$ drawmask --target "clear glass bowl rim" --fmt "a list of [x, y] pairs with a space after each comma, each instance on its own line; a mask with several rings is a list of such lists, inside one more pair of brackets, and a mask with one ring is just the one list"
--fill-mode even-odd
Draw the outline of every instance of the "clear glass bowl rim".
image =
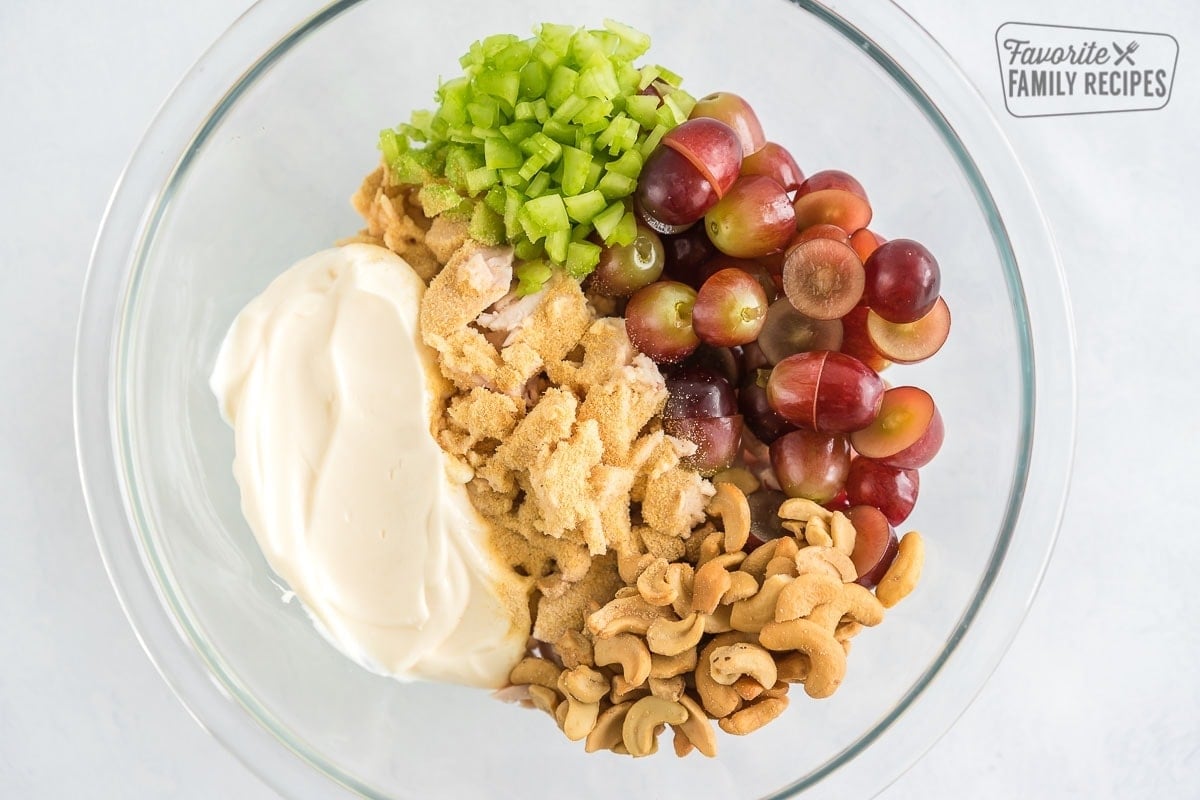
[[[886, 718], [822, 768], [772, 795], [780, 799], [808, 791], [831, 796], [874, 796], [898, 777], [944, 734], [981, 689], [1014, 637], [1032, 601], [1053, 548], [1067, 494], [1074, 443], [1075, 407], [1074, 337], [1066, 285], [1052, 237], [1020, 164], [981, 96], [937, 42], [897, 5], [870, 0], [844, 0], [835, 11], [812, 0], [791, 0], [861, 46], [919, 105], [956, 155], [990, 221], [1006, 270], [1024, 349], [1024, 470], [1013, 486], [1006, 523], [972, 603], [940, 656]], [[74, 385], [76, 440], [84, 494], [100, 552], [120, 602], [149, 657], [195, 720], [269, 785], [290, 799], [375, 794], [276, 728], [196, 640], [141, 536], [122, 455], [118, 382], [122, 320], [144, 250], [175, 177], [227, 108], [260, 71], [314, 30], [362, 0], [343, 0], [323, 6], [320, 0], [258, 0], [211, 46], [163, 104], [115, 187], [95, 244], [85, 285], [76, 346]], [[953, 674], [933, 680], [953, 660]], [[842, 769], [853, 759], [856, 770]]]

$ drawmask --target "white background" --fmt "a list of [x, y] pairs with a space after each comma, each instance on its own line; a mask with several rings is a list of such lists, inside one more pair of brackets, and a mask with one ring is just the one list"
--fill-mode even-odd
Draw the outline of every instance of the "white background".
[[[1198, 395], [1200, 280], [1196, 191], [1200, 175], [1200, 68], [1200, 4], [1161, 0], [1151, 2], [902, 0], [902, 5], [942, 42], [981, 90], [1025, 163], [1056, 233], [1073, 295], [1079, 347], [1079, 447], [1066, 520], [1045, 583], [1013, 648], [972, 707], [924, 759], [882, 796], [902, 798], [1200, 798], [1200, 591], [1200, 479]], [[111, 187], [160, 101], [202, 51], [247, 5], [246, 0], [195, 3], [2, 0], [0, 4], [0, 548], [0, 798], [272, 798], [273, 794], [202, 731], [172, 696], [136, 643], [102, 569], [83, 508], [73, 454], [70, 393], [74, 324], [89, 248]], [[1173, 99], [1165, 110], [1144, 113], [1018, 120], [1004, 113], [992, 36], [999, 23], [1011, 20], [1161, 31], [1178, 37], [1181, 51]]]

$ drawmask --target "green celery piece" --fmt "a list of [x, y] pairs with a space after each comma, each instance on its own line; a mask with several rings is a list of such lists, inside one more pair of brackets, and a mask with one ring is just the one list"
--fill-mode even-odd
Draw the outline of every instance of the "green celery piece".
[[491, 210], [498, 214], [503, 215], [505, 208], [506, 189], [502, 185], [496, 184], [489, 189], [484, 198], [484, 201]]
[[483, 192], [498, 183], [498, 174], [496, 170], [485, 167], [480, 167], [475, 169], [468, 171], [465, 176], [466, 185], [469, 196], [475, 196]]
[[596, 188], [609, 199], [621, 198], [630, 195], [636, 188], [636, 180], [614, 172], [606, 171]]
[[656, 77], [673, 87], [679, 88], [683, 80], [681, 76], [661, 65], [654, 65], [657, 72]]
[[546, 68], [548, 72], [552, 72], [563, 60], [563, 55], [555, 52], [539, 40], [534, 46], [533, 51], [533, 59], [540, 63]]
[[552, 139], [561, 144], [566, 145], [572, 145], [576, 143], [576, 129], [568, 124], [552, 119], [548, 119], [543, 125], [542, 132]]
[[419, 110], [414, 112], [410, 115], [409, 128], [415, 133], [420, 133], [419, 141], [427, 141], [431, 138], [434, 115], [430, 110]]
[[556, 163], [562, 153], [562, 145], [539, 131], [521, 143], [520, 147], [522, 151], [531, 156], [536, 155], [541, 156], [548, 165]]
[[520, 167], [524, 160], [524, 156], [519, 147], [502, 138], [498, 139], [489, 138], [484, 141], [484, 165], [491, 169], [515, 169]]
[[604, 173], [603, 162], [594, 159], [588, 168], [588, 178], [584, 185], [584, 190], [589, 191], [596, 188]]
[[523, 120], [500, 126], [499, 130], [508, 141], [514, 144], [518, 144], [539, 130], [539, 126], [535, 120]]
[[533, 104], [534, 112], [534, 116], [537, 122], [544, 125], [550, 118], [551, 113], [547, 102], [544, 97], [536, 100]]
[[606, 244], [618, 246], [626, 246], [632, 244], [637, 236], [637, 220], [633, 211], [627, 208], [619, 223], [609, 236], [604, 239]]
[[497, 245], [503, 242], [505, 230], [503, 217], [484, 202], [479, 202], [474, 205], [474, 209], [468, 227], [468, 233], [474, 239], [486, 245]]
[[655, 126], [645, 138], [639, 146], [639, 151], [644, 158], [648, 158], [651, 153], [655, 150], [669, 129], [664, 125], [660, 124]]
[[583, 241], [581, 242], [571, 242], [568, 247], [565, 265], [568, 274], [577, 279], [581, 279], [592, 272], [595, 268], [599, 261], [601, 253], [601, 247], [591, 242]]
[[538, 242], [548, 234], [558, 230], [570, 230], [570, 221], [562, 197], [556, 193], [527, 200], [520, 212], [519, 217], [522, 227], [530, 241]]
[[563, 122], [572, 121], [575, 115], [587, 107], [587, 100], [577, 95], [572, 94], [563, 99], [557, 106], [550, 118]]
[[581, 128], [575, 128], [575, 141], [574, 143], [577, 148], [589, 153], [596, 151], [595, 136], [584, 132]]
[[545, 237], [545, 248], [547, 256], [553, 261], [560, 264], [566, 262], [568, 247], [571, 241], [571, 231], [565, 229], [552, 232]]
[[492, 129], [496, 126], [500, 115], [499, 106], [495, 99], [487, 96], [477, 96], [475, 100], [467, 104], [468, 115], [473, 125], [482, 128]]
[[571, 234], [571, 241], [585, 241], [594, 232], [594, 228], [592, 224], [588, 223], [580, 223], [573, 226]]
[[464, 125], [451, 128], [448, 137], [451, 141], [461, 144], [478, 144], [482, 143], [483, 139], [475, 134], [472, 128]]
[[623, 96], [636, 96], [639, 89], [640, 73], [638, 69], [629, 63], [625, 62], [620, 64], [617, 68], [617, 76]]
[[562, 150], [562, 158], [563, 174], [561, 184], [563, 191], [566, 195], [577, 195], [583, 192], [589, 173], [589, 169], [593, 159], [592, 155], [574, 147], [564, 146]]
[[635, 180], [640, 174], [644, 161], [643, 157], [639, 151], [635, 149], [629, 149], [618, 158], [607, 163], [606, 168], [609, 172], [616, 173]]
[[652, 95], [634, 95], [626, 98], [624, 111], [631, 118], [638, 122], [640, 126], [648, 130], [652, 129], [658, 122], [656, 111], [659, 103], [659, 98]]
[[581, 28], [573, 33], [570, 44], [569, 58], [576, 64], [587, 64], [594, 55], [605, 56], [602, 43], [594, 32]]
[[513, 108], [518, 100], [520, 87], [520, 74], [515, 71], [488, 71], [477, 74], [472, 82], [476, 91], [492, 96], [506, 103], [508, 108]]
[[646, 65], [641, 68], [640, 72], [640, 76], [638, 84], [638, 89], [643, 90], [657, 79], [660, 73], [660, 68], [655, 65]]
[[607, 206], [603, 211], [590, 220], [598, 234], [607, 242], [609, 237], [619, 224], [626, 210], [624, 201], [616, 201]]
[[531, 197], [539, 197], [549, 192], [551, 177], [549, 173], [541, 171], [531, 178], [525, 190], [526, 194]]
[[531, 99], [542, 99], [548, 89], [550, 72], [546, 65], [539, 61], [531, 59], [520, 71], [520, 97]]
[[515, 121], [535, 120], [536, 116], [533, 102], [526, 100], [518, 102], [514, 108], [513, 116]]
[[394, 163], [407, 148], [407, 141], [399, 136], [394, 130], [386, 129], [380, 132], [379, 142], [379, 146], [384, 162], [390, 166]]
[[545, 99], [551, 108], [557, 108], [574, 93], [579, 73], [567, 66], [561, 64], [551, 73], [545, 95]]
[[441, 182], [430, 182], [424, 184], [418, 192], [417, 199], [427, 217], [433, 217], [455, 208], [464, 200], [451, 185]]
[[503, 136], [497, 128], [482, 128], [478, 126], [473, 126], [471, 130], [472, 135], [481, 141], [485, 141], [489, 139], [503, 139]]
[[540, 242], [533, 242], [523, 236], [517, 239], [514, 243], [514, 253], [517, 258], [524, 260], [534, 260], [543, 258], [545, 255], [544, 245]]
[[536, 34], [538, 41], [560, 57], [565, 57], [569, 50], [572, 35], [575, 30], [572, 26], [548, 23], [542, 23], [537, 27]]
[[519, 169], [502, 169], [498, 171], [501, 183], [506, 187], [511, 187], [521, 189], [527, 184], [527, 180], [520, 175]]
[[627, 119], [626, 124], [614, 139], [609, 150], [610, 154], [617, 155], [636, 147], [639, 127], [635, 121]]
[[485, 166], [483, 155], [475, 149], [463, 146], [451, 146], [446, 153], [445, 178], [459, 191], [465, 191], [467, 187], [467, 172]]
[[442, 84], [439, 88], [437, 95], [441, 104], [435, 115], [436, 118], [441, 118], [451, 125], [462, 125], [466, 123], [467, 119], [466, 105], [470, 97], [470, 81], [464, 77], [460, 77]]
[[520, 176], [527, 181], [532, 179], [534, 175], [548, 165], [545, 159], [539, 154], [535, 154], [526, 159], [518, 171]]
[[599, 134], [596, 139], [596, 145], [597, 149], [609, 149], [615, 138], [622, 131], [628, 117], [622, 112], [613, 117]]
[[521, 71], [532, 55], [532, 46], [522, 41], [516, 40], [508, 44], [493, 56], [491, 67], [503, 71]]
[[602, 193], [596, 190], [564, 197], [564, 203], [568, 214], [571, 219], [580, 223], [592, 223], [596, 216], [606, 209], [608, 202]]
[[589, 60], [586, 67], [581, 71], [575, 92], [584, 97], [610, 100], [620, 93], [620, 87], [612, 61], [602, 55], [597, 55]]
[[604, 19], [603, 24], [605, 29], [614, 33], [619, 38], [619, 45], [615, 53], [617, 57], [627, 61], [633, 61], [646, 53], [649, 49], [651, 42], [650, 36], [627, 25], [611, 19]]
[[395, 163], [391, 165], [393, 177], [399, 184], [424, 184], [434, 179], [434, 173], [422, 161], [417, 154], [422, 151], [409, 151], [401, 154]]
[[489, 60], [495, 59], [499, 53], [512, 44], [519, 41], [518, 37], [513, 34], [495, 34], [482, 39], [482, 47], [485, 58]]
[[526, 199], [522, 193], [512, 188], [506, 188], [503, 215], [505, 235], [510, 241], [522, 233], [518, 218], [520, 210]]
[[516, 291], [519, 297], [537, 293], [553, 275], [553, 268], [542, 260], [530, 260], [517, 264], [513, 270], [519, 282]]
[[600, 121], [607, 123], [608, 118], [614, 110], [614, 105], [611, 100], [604, 98], [591, 98], [581, 110], [573, 116], [572, 121], [580, 125], [588, 125]]

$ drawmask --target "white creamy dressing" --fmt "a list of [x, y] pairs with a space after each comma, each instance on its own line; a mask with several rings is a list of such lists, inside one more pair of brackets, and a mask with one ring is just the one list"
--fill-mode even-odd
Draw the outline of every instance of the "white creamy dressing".
[[225, 338], [210, 381], [223, 415], [235, 429], [234, 473], [241, 490], [243, 512], [270, 566], [284, 579], [325, 634], [343, 652], [370, 670], [405, 680], [419, 678], [490, 687], [503, 685], [512, 666], [524, 653], [530, 622], [521, 580], [486, 552], [487, 523], [475, 511], [463, 486], [447, 478], [444, 455], [429, 430], [443, 382], [431, 351], [422, 343], [416, 319], [425, 285], [402, 258], [383, 248], [358, 243], [315, 253], [288, 269], [238, 315]]

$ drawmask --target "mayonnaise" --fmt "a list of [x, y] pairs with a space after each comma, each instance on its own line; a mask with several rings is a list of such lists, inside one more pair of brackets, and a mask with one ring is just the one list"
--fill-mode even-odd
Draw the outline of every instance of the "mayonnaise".
[[486, 552], [487, 523], [476, 513], [463, 486], [447, 478], [444, 455], [429, 429], [442, 380], [431, 352], [422, 342], [416, 323], [424, 284], [403, 259], [382, 247], [356, 244], [315, 253], [288, 269], [238, 315], [225, 338], [210, 381], [223, 415], [235, 429], [234, 473], [241, 490], [243, 512], [270, 566], [285, 580], [328, 639], [363, 667], [401, 679], [428, 679], [488, 687], [500, 687], [524, 651], [531, 624], [524, 590], [517, 575]]

